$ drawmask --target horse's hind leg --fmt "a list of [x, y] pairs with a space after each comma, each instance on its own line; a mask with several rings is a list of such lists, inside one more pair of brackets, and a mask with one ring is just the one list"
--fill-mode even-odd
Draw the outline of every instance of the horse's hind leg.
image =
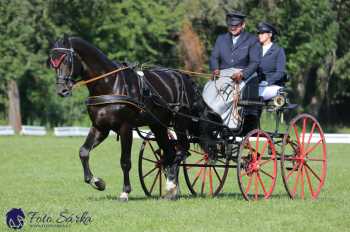
[[129, 176], [129, 172], [131, 168], [131, 157], [132, 139], [133, 141], [132, 134], [132, 127], [128, 124], [123, 124], [120, 129], [119, 134], [120, 132], [121, 144], [121, 157], [120, 162], [123, 172], [124, 180], [123, 187], [123, 191], [120, 196], [120, 200], [125, 201], [129, 200], [128, 199], [128, 195], [131, 191], [131, 186]]
[[101, 178], [95, 177], [93, 175], [90, 169], [89, 164], [89, 157], [90, 151], [101, 143], [107, 137], [109, 132], [107, 131], [103, 131], [103, 132], [94, 127], [91, 127], [88, 135], [84, 143], [81, 147], [79, 153], [80, 159], [83, 167], [84, 175], [84, 181], [89, 184], [96, 189], [102, 191], [105, 189], [105, 183]]

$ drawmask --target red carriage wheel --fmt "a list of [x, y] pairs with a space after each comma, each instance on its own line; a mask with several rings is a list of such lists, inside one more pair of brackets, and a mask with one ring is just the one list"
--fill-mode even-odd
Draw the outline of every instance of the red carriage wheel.
[[183, 162], [183, 168], [185, 180], [188, 187], [190, 191], [193, 195], [198, 195], [205, 196], [203, 195], [216, 196], [221, 191], [226, 179], [229, 167], [228, 166], [229, 160], [225, 158], [225, 155], [218, 154], [218, 157], [214, 160], [210, 160], [207, 154], [201, 149], [199, 145], [195, 144], [191, 144], [190, 152], [190, 156]]
[[[151, 132], [147, 134], [146, 138], [142, 143], [139, 155], [138, 169], [140, 182], [145, 195], [150, 196], [157, 197], [161, 197], [165, 193], [165, 189], [166, 177], [163, 166], [163, 151], [159, 147], [157, 143], [154, 139], [153, 135]], [[173, 140], [173, 136], [169, 132], [169, 138]]]
[[284, 135], [281, 156], [281, 168], [284, 185], [290, 197], [294, 199], [299, 197], [303, 199], [306, 198], [316, 199], [318, 196], [325, 181], [327, 167], [326, 150], [326, 144], [323, 131], [319, 123], [313, 116], [306, 114], [301, 114], [292, 119], [289, 126], [288, 133]]
[[275, 147], [271, 138], [266, 132], [257, 129], [248, 133], [241, 143], [239, 153], [237, 159], [237, 175], [239, 186], [244, 198], [248, 200], [268, 199], [272, 194], [275, 185], [277, 174], [277, 161]]

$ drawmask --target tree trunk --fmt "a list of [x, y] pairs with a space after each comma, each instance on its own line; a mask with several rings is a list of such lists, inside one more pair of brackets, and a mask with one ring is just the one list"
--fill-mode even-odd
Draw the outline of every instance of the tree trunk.
[[12, 80], [8, 81], [8, 91], [9, 107], [8, 116], [9, 120], [9, 124], [12, 126], [16, 133], [19, 133], [22, 125], [20, 107], [20, 100], [18, 87], [16, 81]]
[[182, 26], [182, 29], [180, 33], [180, 55], [185, 65], [185, 69], [192, 71], [198, 72], [202, 72], [205, 61], [204, 47], [203, 44], [198, 35], [194, 30], [190, 21], [185, 21]]
[[[318, 91], [316, 91], [314, 96], [311, 99], [310, 106], [310, 110], [312, 114], [319, 116], [320, 115], [318, 115], [322, 106], [322, 104], [326, 103], [326, 99], [328, 94], [330, 78], [332, 75], [334, 71], [335, 59], [336, 59], [335, 50], [334, 50], [326, 57], [323, 63], [324, 65], [320, 66], [317, 71], [317, 81]], [[327, 115], [322, 115], [323, 119], [327, 117]]]

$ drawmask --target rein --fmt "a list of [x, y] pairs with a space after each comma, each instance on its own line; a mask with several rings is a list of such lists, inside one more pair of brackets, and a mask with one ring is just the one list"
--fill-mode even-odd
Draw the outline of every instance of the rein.
[[74, 84], [73, 89], [79, 87], [83, 85], [86, 85], [90, 83], [98, 80], [109, 76], [113, 74], [121, 71], [127, 69], [131, 68], [129, 67], [121, 67], [123, 68], [119, 68], [112, 71], [98, 76], [90, 79], [88, 80], [82, 80]]

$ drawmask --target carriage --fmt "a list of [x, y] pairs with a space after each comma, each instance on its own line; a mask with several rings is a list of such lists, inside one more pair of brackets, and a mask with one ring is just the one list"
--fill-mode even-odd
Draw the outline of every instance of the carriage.
[[[327, 169], [326, 144], [322, 128], [316, 119], [308, 114], [301, 114], [292, 119], [286, 132], [280, 132], [280, 120], [286, 112], [296, 107], [290, 103], [286, 92], [282, 91], [270, 101], [263, 101], [255, 91], [258, 87], [258, 78], [251, 77], [240, 93], [235, 104], [239, 107], [238, 115], [241, 120], [237, 130], [232, 130], [212, 119], [193, 116], [207, 111], [196, 110], [197, 114], [188, 113], [197, 107], [195, 99], [202, 101], [193, 81], [187, 73], [180, 70], [168, 69], [145, 70], [144, 75], [138, 75], [133, 67], [112, 61], [98, 49], [80, 38], [64, 36], [62, 40], [56, 41], [48, 58], [48, 64], [56, 71], [57, 94], [63, 97], [70, 96], [74, 87], [86, 85], [90, 94], [85, 103], [92, 123], [88, 136], [78, 152], [83, 167], [84, 181], [95, 189], [103, 191], [106, 185], [102, 179], [93, 175], [89, 165], [90, 152], [107, 138], [111, 130], [116, 132], [121, 141], [121, 166], [124, 176], [123, 191], [120, 196], [120, 200], [128, 200], [128, 195], [131, 191], [129, 173], [131, 166], [132, 129], [148, 125], [152, 132], [143, 134], [137, 129], [143, 140], [139, 154], [139, 176], [142, 187], [147, 196], [163, 196], [165, 191], [165, 179], [172, 181], [179, 177], [179, 164], [182, 168], [186, 184], [193, 195], [219, 195], [231, 170], [236, 169], [239, 188], [245, 200], [256, 200], [271, 197], [276, 183], [279, 163], [285, 189], [291, 198], [317, 198], [324, 184]], [[254, 129], [248, 132], [249, 124], [246, 113], [254, 107], [276, 114], [276, 129], [271, 132], [260, 129]], [[189, 129], [200, 125], [205, 129], [204, 140], [202, 134], [187, 133]], [[179, 144], [182, 159], [175, 161], [170, 160], [179, 157], [174, 151]], [[176, 133], [166, 132], [172, 122]], [[180, 108], [177, 103], [186, 101], [186, 107]], [[175, 169], [166, 170], [165, 166], [175, 165]], [[183, 143], [190, 144], [190, 149], [182, 147]], [[159, 148], [158, 144], [167, 149], [167, 153]], [[178, 108], [174, 111], [171, 107]]]
[[[316, 199], [324, 185], [327, 168], [326, 145], [324, 134], [322, 129], [316, 118], [308, 114], [299, 114], [290, 120], [287, 131], [280, 132], [280, 121], [283, 120], [284, 113], [294, 109], [297, 105], [290, 103], [285, 90], [280, 91], [278, 95], [267, 101], [245, 93], [249, 93], [249, 88], [242, 90], [241, 98], [238, 104], [243, 109], [240, 114], [244, 114], [244, 108], [256, 107], [275, 115], [275, 129], [271, 131], [256, 129], [242, 135], [242, 129], [245, 125], [243, 121], [238, 131], [232, 131], [231, 136], [222, 136], [220, 132], [215, 131], [212, 140], [214, 153], [214, 157], [203, 151], [199, 145], [199, 137], [189, 135], [190, 147], [185, 160], [180, 164], [186, 184], [190, 193], [196, 196], [216, 196], [221, 192], [230, 173], [236, 168], [237, 183], [244, 199], [249, 200], [267, 199], [272, 196], [278, 176], [278, 165], [284, 186], [290, 198], [305, 198]], [[165, 187], [166, 173], [162, 164], [163, 155], [161, 150], [158, 146], [151, 131], [145, 135], [138, 133], [143, 139], [139, 154], [138, 171], [142, 189], [147, 196], [163, 196]], [[171, 140], [176, 141], [176, 135], [169, 130], [168, 136]], [[234, 182], [230, 180], [230, 184]]]

